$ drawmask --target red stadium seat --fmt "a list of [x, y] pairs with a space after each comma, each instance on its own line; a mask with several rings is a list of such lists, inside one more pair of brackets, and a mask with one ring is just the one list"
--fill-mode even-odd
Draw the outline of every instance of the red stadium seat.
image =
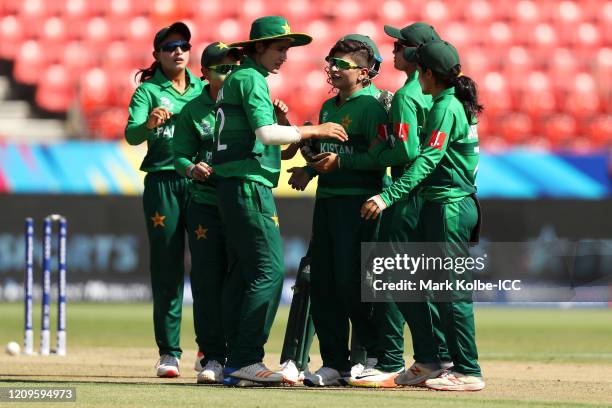
[[510, 10], [510, 19], [518, 23], [529, 23], [531, 24], [540, 21], [541, 17], [541, 13], [539, 8], [537, 2], [530, 0], [521, 0], [516, 2]]
[[70, 82], [66, 71], [64, 67], [60, 65], [50, 65], [44, 73], [37, 89], [35, 98], [38, 106], [48, 111], [55, 112], [66, 112], [73, 102], [75, 94], [74, 87]]
[[61, 55], [60, 64], [66, 68], [68, 76], [73, 83], [78, 83], [82, 74], [87, 70], [93, 67], [96, 63], [97, 52], [86, 46], [81, 42], [74, 41], [66, 44]]
[[609, 148], [612, 147], [612, 116], [608, 114], [597, 116], [591, 119], [590, 124], [588, 128], [588, 135], [594, 147], [599, 148], [605, 147]]
[[518, 112], [510, 113], [502, 117], [499, 122], [498, 130], [506, 141], [511, 145], [518, 144], [524, 144], [532, 133], [532, 119], [526, 114]]
[[387, 24], [400, 27], [403, 27], [408, 20], [410, 12], [414, 10], [408, 3], [397, 0], [386, 0], [377, 8], [376, 12], [379, 20], [382, 24]]
[[509, 24], [500, 21], [496, 21], [489, 25], [488, 30], [486, 37], [486, 42], [493, 47], [501, 47], [505, 48], [510, 46], [514, 43], [513, 33], [511, 28]]
[[26, 84], [32, 85], [38, 82], [41, 73], [46, 66], [47, 62], [43, 51], [39, 43], [33, 40], [29, 40], [22, 45], [16, 57], [15, 64], [13, 68], [13, 75], [16, 81]]
[[126, 109], [118, 108], [112, 108], [101, 112], [97, 119], [99, 125], [97, 128], [97, 136], [102, 139], [109, 140], [122, 139], [124, 133], [125, 125], [128, 119], [128, 113]]
[[81, 80], [79, 97], [81, 109], [86, 112], [91, 112], [96, 109], [110, 105], [110, 100], [112, 91], [109, 85], [109, 79], [105, 71], [99, 68], [90, 69]]
[[546, 139], [550, 142], [552, 146], [558, 147], [566, 145], [571, 138], [576, 136], [577, 124], [576, 119], [569, 115], [561, 113], [550, 115], [550, 117], [544, 122], [543, 133]]
[[8, 15], [0, 18], [0, 35], [2, 39], [0, 42], [0, 58], [9, 59], [13, 59], [16, 55], [21, 45], [24, 40], [24, 36], [20, 21], [13, 15]]
[[146, 17], [140, 16], [135, 17], [129, 22], [129, 26], [127, 32], [127, 41], [132, 45], [134, 49], [152, 50], [153, 46], [152, 45], [155, 32], [151, 22]]
[[470, 45], [472, 43], [471, 34], [471, 28], [465, 24], [456, 22], [450, 22], [450, 23], [440, 26], [437, 30], [442, 38], [447, 39], [456, 47], [460, 49]]
[[464, 16], [463, 15], [464, 20], [468, 21], [472, 26], [480, 24], [487, 24], [493, 19], [494, 15], [494, 8], [495, 6], [492, 2], [483, 0], [470, 0], [467, 4], [463, 6]]

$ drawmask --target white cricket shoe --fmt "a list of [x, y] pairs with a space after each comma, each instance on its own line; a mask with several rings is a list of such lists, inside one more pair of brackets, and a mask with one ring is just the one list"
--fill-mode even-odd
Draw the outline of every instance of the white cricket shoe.
[[176, 357], [169, 355], [165, 354], [160, 356], [160, 358], [156, 364], [157, 376], [163, 378], [174, 378], [180, 376], [179, 367], [179, 361]]
[[353, 377], [348, 381], [349, 385], [358, 387], [379, 388], [394, 388], [398, 386], [395, 382], [396, 377], [404, 370], [402, 369], [395, 372], [385, 372], [373, 367], [364, 369], [360, 374], [355, 377]]
[[482, 377], [466, 375], [461, 373], [450, 371], [445, 371], [437, 377], [425, 381], [425, 386], [430, 389], [444, 391], [478, 391], [485, 388], [485, 383]]
[[312, 387], [319, 386], [319, 387], [328, 386], [341, 386], [346, 385], [346, 377], [348, 376], [348, 372], [344, 375], [337, 370], [332, 368], [323, 366], [314, 373], [309, 372], [305, 374], [304, 385]]
[[234, 378], [251, 381], [264, 384], [279, 383], [283, 382], [283, 378], [282, 374], [270, 370], [261, 362], [259, 362], [239, 369], [231, 372], [229, 375]]
[[[406, 386], [424, 386], [424, 382], [429, 379], [435, 378], [437, 377], [449, 368], [449, 364], [442, 364], [442, 365], [434, 363], [428, 364], [414, 362], [411, 367], [402, 372], [401, 374], [396, 377], [395, 381], [397, 385]], [[452, 366], [451, 362], [450, 366]]]
[[[292, 385], [300, 381], [300, 372], [297, 367], [293, 360], [287, 360], [281, 364], [280, 368], [281, 369], [277, 372], [283, 376], [283, 382], [287, 384], [291, 384]], [[302, 378], [303, 380], [303, 373]]]
[[197, 375], [197, 384], [212, 384], [223, 383], [223, 367], [220, 363], [215, 360], [210, 360]]
[[367, 358], [365, 364], [358, 363], [352, 366], [350, 372], [350, 376], [351, 377], [347, 378], [347, 382], [349, 379], [354, 379], [358, 376], [365, 370], [370, 369], [375, 367], [378, 361], [377, 358]]
[[203, 370], [202, 361], [203, 357], [204, 359], [204, 354], [202, 351], [198, 351], [194, 365], [194, 370], [198, 372], [202, 371]]

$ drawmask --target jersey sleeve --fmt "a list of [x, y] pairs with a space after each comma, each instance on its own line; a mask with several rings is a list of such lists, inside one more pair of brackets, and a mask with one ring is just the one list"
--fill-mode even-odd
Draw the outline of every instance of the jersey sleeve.
[[182, 176], [186, 176], [186, 170], [190, 165], [195, 164], [193, 161], [197, 155], [199, 146], [198, 131], [195, 127], [189, 111], [186, 106], [179, 115], [175, 127], [173, 142], [174, 156], [174, 165], [177, 172]]
[[389, 206], [395, 202], [407, 197], [414, 188], [422, 181], [431, 174], [446, 153], [450, 137], [454, 122], [454, 117], [451, 111], [445, 108], [440, 108], [430, 112], [426, 121], [425, 128], [425, 134], [428, 138], [421, 148], [421, 153], [404, 173], [401, 177], [388, 187], [384, 189], [380, 196], [383, 201]]
[[362, 126], [365, 137], [369, 145], [368, 151], [351, 155], [349, 154], [339, 154], [340, 166], [345, 169], [368, 170], [379, 169], [386, 166], [380, 164], [374, 151], [378, 149], [377, 147], [386, 136], [388, 117], [386, 111], [376, 102], [375, 106], [365, 110], [362, 120]]
[[416, 108], [412, 99], [394, 98], [391, 109], [390, 121], [388, 131], [389, 143], [379, 143], [373, 151], [381, 165], [388, 166], [405, 165], [410, 163], [418, 156], [419, 148], [418, 122]]
[[146, 127], [146, 122], [151, 110], [153, 109], [147, 91], [142, 86], [137, 88], [132, 97], [128, 109], [129, 116], [125, 131], [125, 138], [130, 145], [136, 145], [140, 144], [146, 140], [152, 135], [152, 131]]
[[240, 83], [240, 90], [242, 101], [242, 105], [250, 125], [253, 131], [263, 126], [275, 124], [276, 120], [274, 116], [274, 110], [267, 85], [263, 77], [259, 78], [252, 75], [245, 76]]

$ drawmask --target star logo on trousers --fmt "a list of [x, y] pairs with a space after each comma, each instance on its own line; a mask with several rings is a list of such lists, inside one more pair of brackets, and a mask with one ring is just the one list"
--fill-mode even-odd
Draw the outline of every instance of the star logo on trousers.
[[156, 211], [154, 216], [150, 218], [153, 222], [153, 227], [155, 228], [159, 226], [163, 228], [164, 227], [165, 227], [164, 221], [166, 217], [160, 214]]
[[276, 213], [271, 217], [270, 217], [274, 222], [276, 227], [279, 227], [279, 218]]
[[198, 225], [198, 227], [195, 231], [197, 241], [198, 240], [203, 239], [207, 239], [207, 233], [208, 229], [204, 228], [200, 225]]

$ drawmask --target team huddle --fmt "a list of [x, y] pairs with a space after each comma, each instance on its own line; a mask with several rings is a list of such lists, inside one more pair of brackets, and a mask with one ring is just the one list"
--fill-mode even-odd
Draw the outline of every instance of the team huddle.
[[[475, 83], [461, 72], [460, 56], [451, 44], [440, 39], [433, 26], [418, 22], [401, 29], [385, 26], [385, 33], [394, 38], [394, 68], [407, 74], [406, 84], [394, 92], [377, 89], [371, 80], [378, 75], [383, 58], [372, 38], [350, 33], [339, 39], [325, 56], [327, 80], [336, 94], [322, 103], [318, 124], [291, 125], [287, 116], [289, 108], [282, 100], [272, 100], [265, 77], [278, 72], [289, 57], [289, 48], [308, 45], [313, 39], [307, 34], [292, 32], [288, 22], [280, 16], [266, 16], [252, 22], [249, 40], [231, 44], [216, 42], [206, 47], [201, 58], [201, 80], [188, 69], [191, 33], [180, 21], [160, 30], [153, 39], [155, 63], [139, 72], [140, 83], [130, 103], [126, 137], [129, 144], [147, 143], [148, 151], [140, 169], [146, 172], [143, 204], [149, 239], [155, 337], [159, 351], [158, 377], [179, 376], [181, 312], [182, 308], [184, 239], [186, 230], [193, 268], [190, 272], [196, 340], [199, 350], [195, 365], [198, 383], [237, 386], [302, 383], [307, 386], [399, 387], [416, 386], [438, 390], [475, 391], [485, 388], [478, 360], [471, 298], [458, 290], [454, 301], [436, 301], [434, 294], [416, 302], [364, 302], [361, 298], [361, 242], [438, 242], [447, 256], [462, 256], [477, 238], [481, 217], [474, 183], [479, 159], [477, 117], [483, 107], [478, 103]], [[263, 364], [265, 346], [279, 305], [284, 273], [283, 247], [272, 189], [278, 184], [282, 160], [291, 159], [299, 150], [308, 163], [305, 167], [289, 169], [291, 187], [303, 191], [312, 179], [318, 178], [310, 246], [299, 271], [279, 370], [271, 370]], [[318, 338], [323, 367], [309, 371], [309, 349], [315, 332]], [[407, 369], [404, 359], [404, 322], [408, 325], [412, 338], [414, 362]], [[451, 270], [438, 272], [452, 277]]]

